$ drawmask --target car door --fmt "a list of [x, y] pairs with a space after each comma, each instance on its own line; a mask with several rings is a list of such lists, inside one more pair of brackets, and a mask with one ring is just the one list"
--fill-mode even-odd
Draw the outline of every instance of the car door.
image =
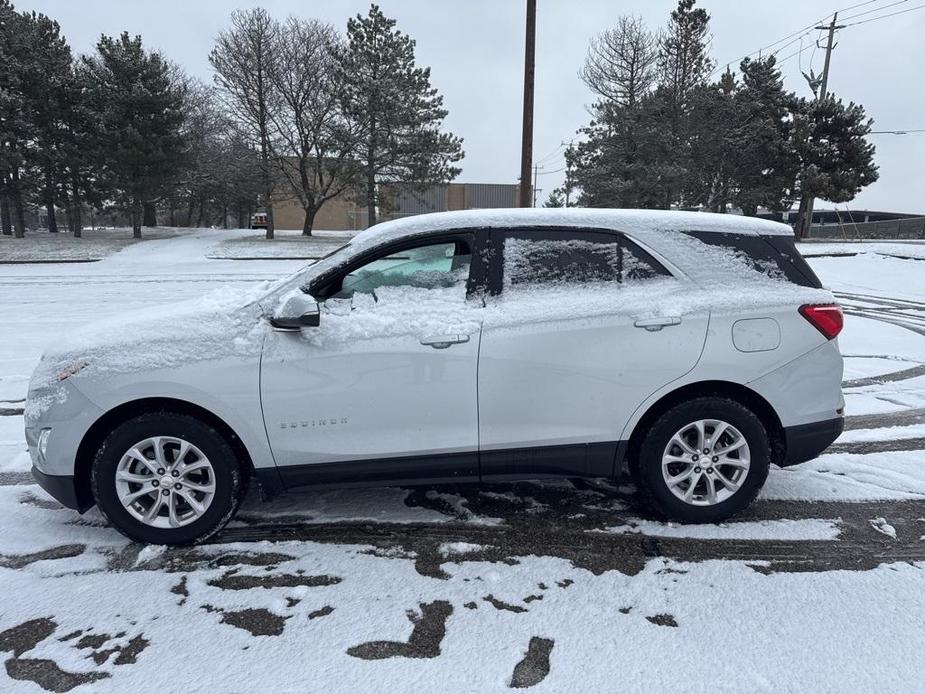
[[493, 231], [489, 285], [492, 291], [483, 325], [478, 379], [481, 470], [483, 477], [522, 477], [526, 475], [611, 475], [620, 434], [636, 408], [652, 393], [695, 367], [706, 336], [708, 313], [681, 316], [664, 303], [680, 285], [654, 257], [622, 235], [603, 231], [518, 229]]
[[451, 478], [476, 480], [478, 436], [476, 395], [481, 303], [469, 300], [476, 282], [471, 269], [474, 235], [462, 233], [396, 243], [354, 259], [310, 288], [321, 307], [320, 325], [295, 332], [272, 332], [266, 339], [261, 368], [261, 396], [267, 431], [276, 464], [285, 485], [390, 481], [422, 481]]

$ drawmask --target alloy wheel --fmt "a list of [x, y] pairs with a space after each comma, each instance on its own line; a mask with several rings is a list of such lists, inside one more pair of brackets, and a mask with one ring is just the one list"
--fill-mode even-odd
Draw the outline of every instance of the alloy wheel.
[[168, 436], [156, 436], [147, 438], [137, 443], [124, 453], [116, 469], [115, 482], [117, 495], [124, 508], [138, 521], [155, 528], [175, 528], [187, 525], [201, 518], [209, 507], [215, 495], [215, 472], [211, 463], [201, 450], [184, 439]]
[[713, 419], [702, 419], [690, 423], [680, 429], [670, 438], [662, 456], [662, 474], [665, 483], [674, 496], [689, 504], [699, 506], [712, 506], [727, 500], [739, 490], [748, 474], [750, 465], [750, 451], [747, 440], [738, 429], [725, 421]]

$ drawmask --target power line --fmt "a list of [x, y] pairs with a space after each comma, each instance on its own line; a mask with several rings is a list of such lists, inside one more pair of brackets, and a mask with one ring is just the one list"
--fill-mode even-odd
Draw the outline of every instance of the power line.
[[885, 5], [844, 17], [843, 16], [843, 21], [851, 19], [875, 12], [880, 11], [899, 4], [904, 4], [910, 0], [896, 0], [893, 2]]
[[543, 163], [547, 161], [556, 156], [563, 147], [567, 146], [567, 143], [560, 143], [560, 145], [558, 146], [548, 154], [540, 159], [536, 160], [536, 163]]
[[807, 50], [809, 50], [809, 46], [805, 46], [783, 58], [778, 59], [776, 62], [777, 66], [792, 58], [801, 54]]
[[845, 27], [855, 26], [902, 14], [925, 8], [925, 4], [895, 12], [886, 14], [860, 21], [847, 24]]
[[868, 1], [858, 3], [847, 7], [840, 8], [837, 12], [844, 12], [852, 9], [870, 4], [878, 0], [866, 0]]
[[872, 131], [867, 134], [871, 135], [890, 134], [897, 135], [901, 135], [921, 133], [925, 133], [925, 128], [920, 129], [891, 130]]
[[[746, 58], [761, 54], [771, 48], [778, 46], [770, 53], [775, 54], [816, 31], [816, 26], [824, 22], [834, 14], [871, 4], [883, 0], [866, 0], [866, 1], [847, 6], [828, 14], [822, 18], [809, 24], [778, 40], [740, 57], [732, 61], [727, 61], [720, 63], [707, 77], [711, 77], [721, 69], [719, 65], [730, 65], [735, 61], [736, 65]], [[869, 11], [876, 11], [891, 6], [887, 5]], [[859, 13], [853, 16], [860, 16]], [[793, 53], [790, 57], [798, 53]], [[904, 2], [909, 0], [900, 0]]]

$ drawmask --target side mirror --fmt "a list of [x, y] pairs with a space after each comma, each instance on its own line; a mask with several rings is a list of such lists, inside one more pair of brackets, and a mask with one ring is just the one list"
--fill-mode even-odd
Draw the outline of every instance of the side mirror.
[[314, 298], [300, 291], [287, 299], [283, 304], [274, 314], [270, 321], [271, 325], [278, 330], [287, 331], [297, 331], [304, 327], [316, 327], [320, 325], [320, 307]]

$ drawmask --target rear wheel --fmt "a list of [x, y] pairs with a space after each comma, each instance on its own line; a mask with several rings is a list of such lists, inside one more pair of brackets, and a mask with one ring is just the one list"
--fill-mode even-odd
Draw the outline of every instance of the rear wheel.
[[153, 544], [189, 544], [204, 540], [222, 528], [235, 512], [244, 491], [245, 483], [239, 460], [223, 435], [205, 423], [191, 416], [168, 412], [159, 412], [138, 416], [117, 426], [104, 441], [94, 460], [91, 476], [91, 485], [97, 505], [110, 522], [121, 532], [133, 540]]
[[687, 523], [716, 522], [724, 520], [743, 510], [754, 500], [767, 477], [770, 460], [770, 449], [768, 435], [760, 419], [748, 408], [736, 401], [728, 398], [709, 396], [694, 399], [674, 406], [659, 417], [645, 434], [638, 451], [638, 458], [633, 462], [635, 479], [642, 493], [657, 511], [671, 520]]

